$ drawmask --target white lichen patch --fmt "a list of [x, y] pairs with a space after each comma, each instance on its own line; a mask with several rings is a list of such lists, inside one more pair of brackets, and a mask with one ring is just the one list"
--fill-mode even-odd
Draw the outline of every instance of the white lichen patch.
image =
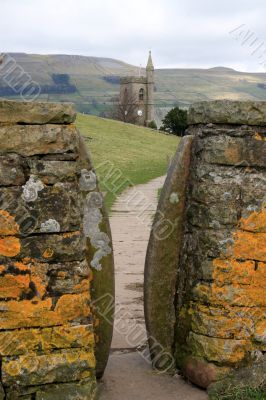
[[97, 250], [94, 255], [93, 259], [90, 266], [98, 271], [102, 270], [101, 262], [102, 258], [108, 255], [112, 252], [110, 245], [110, 239], [108, 235], [100, 230], [100, 225], [102, 221], [103, 217], [101, 212], [101, 208], [103, 205], [103, 200], [102, 195], [98, 192], [92, 192], [87, 195], [85, 203], [84, 212], [83, 228], [85, 237], [90, 239], [91, 245]]
[[50, 219], [41, 224], [40, 232], [45, 233], [55, 233], [60, 232], [60, 225], [57, 221], [53, 219]]
[[178, 204], [179, 202], [179, 197], [178, 193], [174, 192], [172, 192], [170, 196], [169, 200], [171, 204]]
[[22, 199], [26, 202], [33, 202], [37, 200], [39, 192], [44, 189], [44, 185], [41, 180], [39, 180], [37, 176], [31, 175], [29, 179], [23, 187]]
[[97, 179], [96, 174], [92, 171], [88, 171], [87, 169], [83, 169], [82, 171], [81, 169], [81, 174], [79, 182], [81, 192], [82, 191], [92, 191], [96, 189], [97, 183]]

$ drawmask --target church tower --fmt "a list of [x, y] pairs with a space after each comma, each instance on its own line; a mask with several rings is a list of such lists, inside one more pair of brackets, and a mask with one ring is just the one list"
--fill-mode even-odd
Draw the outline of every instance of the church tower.
[[151, 51], [150, 51], [147, 65], [146, 69], [147, 89], [147, 94], [146, 115], [146, 124], [147, 126], [150, 122], [154, 120], [154, 67], [151, 54]]
[[151, 53], [150, 51], [146, 71], [146, 76], [130, 76], [121, 78], [120, 87], [120, 104], [123, 111], [128, 118], [125, 118], [125, 121], [134, 123], [140, 125], [147, 126], [150, 122], [154, 120], [154, 68]]

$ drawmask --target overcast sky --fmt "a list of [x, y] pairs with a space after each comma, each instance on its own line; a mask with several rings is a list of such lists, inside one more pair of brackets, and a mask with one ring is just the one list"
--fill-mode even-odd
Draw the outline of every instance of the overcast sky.
[[156, 67], [204, 67], [225, 66], [245, 71], [255, 71], [266, 72], [266, 0], [103, 0], [0, 0], [1, 20], [0, 24], [1, 52], [13, 52], [74, 54], [116, 58], [137, 65], [146, 63], [148, 49], [152, 50]]

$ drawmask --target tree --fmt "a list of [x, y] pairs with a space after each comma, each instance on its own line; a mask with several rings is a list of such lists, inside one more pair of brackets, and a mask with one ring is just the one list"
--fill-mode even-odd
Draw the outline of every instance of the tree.
[[165, 117], [162, 122], [163, 125], [160, 129], [169, 133], [174, 134], [178, 136], [184, 136], [185, 131], [188, 125], [187, 120], [187, 110], [183, 110], [178, 107], [175, 107], [169, 111]]
[[157, 127], [156, 121], [155, 123], [154, 119], [152, 122], [151, 120], [148, 124], [148, 128], [155, 130], [159, 129]]
[[110, 118], [129, 123], [135, 124], [137, 121], [139, 117], [137, 112], [138, 108], [138, 100], [136, 96], [130, 95], [129, 95], [128, 91], [126, 91], [121, 102], [118, 98], [114, 103], [113, 107], [110, 113]]

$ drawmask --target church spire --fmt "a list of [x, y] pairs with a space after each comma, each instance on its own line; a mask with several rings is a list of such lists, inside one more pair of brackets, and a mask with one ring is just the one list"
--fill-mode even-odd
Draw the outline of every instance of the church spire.
[[154, 67], [152, 59], [151, 51], [149, 51], [149, 56], [147, 65], [146, 70], [149, 71], [147, 70], [152, 70], [153, 72], [154, 68]]

